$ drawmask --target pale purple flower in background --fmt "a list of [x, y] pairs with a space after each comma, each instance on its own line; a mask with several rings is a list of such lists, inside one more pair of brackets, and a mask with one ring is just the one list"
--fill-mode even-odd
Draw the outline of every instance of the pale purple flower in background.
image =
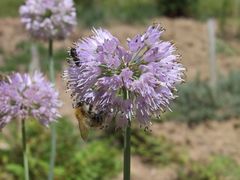
[[[67, 82], [67, 88], [71, 91], [74, 102], [86, 102], [95, 105], [97, 109], [108, 113], [108, 118], [115, 119], [117, 127], [122, 127], [126, 125], [130, 116], [134, 117], [142, 126], [147, 127], [150, 125], [150, 121], [153, 116], [159, 116], [167, 108], [169, 109], [170, 102], [176, 97], [174, 92], [177, 85], [184, 81], [184, 76], [185, 68], [179, 62], [179, 56], [176, 52], [175, 45], [169, 42], [161, 40], [161, 36], [164, 31], [159, 25], [154, 25], [149, 27], [145, 33], [137, 35], [131, 39], [127, 40], [128, 50], [122, 46], [117, 38], [112, 35], [106, 30], [101, 29], [93, 30], [93, 35], [77, 42], [71, 53], [73, 57], [68, 60], [68, 68], [64, 73], [64, 77]], [[123, 98], [123, 91], [127, 92], [130, 94], [128, 99]]]
[[70, 35], [77, 22], [76, 17], [76, 11], [72, 0], [26, 0], [25, 4], [20, 7], [19, 12], [21, 17], [21, 21], [24, 25], [26, 29], [30, 32], [32, 36], [46, 40], [51, 39], [63, 39]]
[[23, 74], [17, 73], [10, 75], [7, 80], [1, 81], [0, 86], [0, 129], [13, 120], [25, 120], [33, 118], [39, 121], [42, 125], [47, 126], [52, 122], [56, 121], [56, 120], [60, 115], [57, 109], [61, 106], [61, 102], [59, 100], [59, 95], [50, 82], [46, 81], [41, 73], [35, 72], [31, 78], [28, 74]]

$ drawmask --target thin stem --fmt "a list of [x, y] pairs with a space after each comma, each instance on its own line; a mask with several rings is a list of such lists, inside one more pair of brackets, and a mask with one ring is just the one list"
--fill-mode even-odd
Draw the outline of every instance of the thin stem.
[[[123, 166], [124, 172], [123, 171], [124, 175], [124, 180], [130, 180], [130, 176], [131, 172], [130, 170], [131, 166], [131, 144], [130, 140], [131, 134], [131, 115], [129, 115], [128, 125], [126, 126], [124, 134], [124, 168]], [[126, 90], [124, 90], [124, 97], [125, 99], [129, 99], [129, 92]]]
[[51, 82], [54, 83], [55, 79], [55, 70], [54, 65], [53, 50], [53, 40], [50, 39], [49, 42], [48, 52], [49, 64], [50, 62], [49, 69], [49, 74]]
[[24, 166], [24, 170], [25, 180], [29, 180], [29, 170], [28, 163], [27, 150], [26, 135], [25, 121], [24, 118], [21, 122], [22, 126], [22, 142], [23, 154]]
[[[53, 180], [54, 176], [55, 156], [56, 158], [56, 128], [54, 123], [52, 124], [51, 125], [51, 147], [50, 162], [50, 166], [48, 180]], [[54, 67], [53, 50], [53, 42], [50, 38], [49, 43], [49, 59], [50, 63], [49, 68], [49, 75], [52, 83], [56, 82], [55, 81], [55, 71]]]

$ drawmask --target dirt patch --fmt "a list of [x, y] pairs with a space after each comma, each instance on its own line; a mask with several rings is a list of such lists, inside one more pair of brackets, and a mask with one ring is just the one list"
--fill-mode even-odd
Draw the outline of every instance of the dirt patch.
[[21, 24], [19, 19], [13, 18], [3, 18], [5, 19], [0, 19], [0, 49], [7, 53], [14, 53], [15, 49], [16, 49], [16, 45], [23, 41], [27, 39], [27, 35], [25, 31], [25, 30]]
[[240, 138], [240, 129], [239, 127], [240, 123], [238, 119], [233, 119], [235, 120], [230, 120], [222, 122], [213, 121], [201, 124], [193, 128], [190, 128], [185, 124], [173, 122], [166, 122], [162, 124], [155, 123], [152, 128], [154, 134], [160, 136], [164, 136], [172, 141], [177, 145], [185, 148], [188, 152], [190, 159], [195, 160], [208, 160], [209, 157], [213, 155], [225, 155], [231, 157], [240, 163], [240, 151], [239, 153], [240, 145], [238, 142]]

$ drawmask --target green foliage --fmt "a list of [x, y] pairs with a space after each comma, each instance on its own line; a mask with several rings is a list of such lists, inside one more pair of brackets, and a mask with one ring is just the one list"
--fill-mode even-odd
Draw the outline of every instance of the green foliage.
[[[58, 133], [57, 142], [57, 154], [55, 172], [55, 179], [84, 180], [104, 180], [116, 175], [121, 169], [121, 162], [119, 156], [120, 153], [116, 147], [111, 146], [111, 142], [109, 140], [93, 141], [84, 144], [81, 139], [77, 128], [73, 126], [71, 121], [70, 123], [68, 119], [64, 118], [59, 120], [60, 122], [56, 124]], [[27, 137], [29, 148], [29, 159], [30, 175], [31, 179], [47, 179], [49, 167], [50, 137], [50, 133], [49, 129], [45, 129], [40, 125], [34, 121], [28, 121], [27, 126]], [[16, 135], [11, 133], [12, 131], [16, 131], [16, 127], [14, 124], [10, 124], [8, 129], [10, 133], [0, 138], [0, 142], [9, 143], [9, 148], [5, 149], [0, 149], [1, 156], [0, 165], [0, 179], [4, 179], [4, 177], [12, 177], [12, 179], [22, 179], [23, 177], [21, 143], [20, 145], [21, 139], [14, 137], [19, 137], [20, 133]], [[12, 139], [11, 141], [7, 141], [8, 139]]]
[[79, 20], [79, 23], [90, 26], [95, 24], [99, 22], [104, 22], [105, 16], [106, 15], [104, 11], [104, 7], [102, 6], [101, 5], [102, 1], [92, 0], [85, 0], [81, 1], [79, 0], [75, 0], [77, 12]]
[[214, 98], [213, 93], [211, 89], [207, 83], [202, 81], [198, 78], [196, 78], [193, 82], [189, 82], [179, 87], [179, 94], [178, 92], [179, 97], [176, 100], [173, 105], [173, 113], [168, 114], [171, 118], [186, 122], [190, 124], [194, 123], [198, 123], [206, 120], [215, 118], [215, 112], [218, 108], [218, 105]]
[[209, 163], [191, 162], [187, 167], [183, 168], [180, 169], [178, 175], [178, 180], [217, 180], [222, 179], [235, 180], [240, 179], [240, 166], [232, 159], [228, 157], [224, 156], [215, 156]]
[[164, 137], [156, 137], [151, 134], [144, 131], [140, 129], [133, 129], [131, 138], [132, 148], [133, 153], [139, 155], [142, 159], [144, 162], [152, 164], [167, 165], [170, 163], [174, 163], [183, 164], [187, 159], [187, 158], [186, 154], [182, 151], [183, 152], [176, 151], [175, 145]]
[[106, 141], [99, 141], [91, 144], [89, 144], [81, 151], [80, 151], [72, 156], [74, 157], [70, 160], [68, 168], [67, 169], [71, 172], [67, 175], [66, 175], [64, 179], [70, 179], [74, 180], [76, 179], [87, 180], [91, 179], [95, 180], [99, 180], [106, 179], [106, 177], [111, 177], [115, 175], [120, 169], [120, 162], [118, 162], [112, 157], [116, 157], [118, 154], [117, 150], [111, 147], [110, 147], [109, 143], [106, 143]]
[[160, 14], [167, 16], [174, 17], [185, 16], [190, 17], [188, 16], [193, 16], [194, 11], [195, 12], [198, 1], [199, 0], [180, 0], [182, 1], [176, 0], [170, 0], [172, 1], [166, 0], [156, 0], [156, 1]]
[[189, 125], [199, 123], [203, 121], [214, 119], [221, 120], [240, 117], [240, 112], [239, 108], [240, 104], [240, 88], [239, 84], [240, 80], [240, 72], [234, 71], [229, 74], [228, 76], [219, 78], [219, 81], [216, 87], [212, 89], [208, 84], [208, 82], [202, 81], [197, 78], [195, 81], [184, 84], [179, 87], [179, 96], [174, 103], [172, 108], [173, 112], [168, 114], [168, 118], [189, 123]]
[[221, 35], [224, 36], [226, 35], [226, 31], [225, 27], [226, 25], [227, 17], [229, 14], [229, 10], [231, 10], [230, 3], [228, 3], [232, 1], [227, 0], [223, 0], [222, 4], [221, 11], [219, 18]]
[[221, 39], [217, 39], [216, 44], [216, 49], [217, 53], [226, 54], [224, 55], [232, 56], [237, 54], [237, 53], [236, 49], [233, 48], [223, 40]]
[[89, 0], [79, 1], [75, 0], [76, 3], [79, 20], [80, 23], [90, 26], [102, 23], [106, 23], [112, 20], [116, 19], [123, 22], [142, 22], [147, 19], [156, 15], [157, 15], [155, 5], [153, 0], [123, 0], [119, 1], [105, 0], [100, 1], [96, 0]]
[[144, 22], [144, 20], [148, 20], [148, 19], [157, 15], [157, 10], [153, 0], [123, 0], [118, 2], [120, 3], [118, 5], [114, 5], [112, 2], [112, 7], [115, 7], [115, 11], [113, 11], [115, 14], [116, 18], [124, 22], [130, 22], [128, 23], [137, 22]]
[[[220, 24], [221, 32], [224, 33], [226, 21], [228, 16], [233, 16], [234, 12], [236, 8], [235, 0], [170, 0], [120, 0], [116, 1], [110, 0], [74, 0], [75, 3], [80, 24], [91, 26], [100, 24], [107, 23], [112, 20], [116, 20], [131, 23], [139, 22], [143, 22], [148, 19], [155, 16], [161, 15], [173, 17], [183, 16], [188, 17], [194, 17], [205, 20], [211, 17], [215, 17], [220, 18]], [[16, 17], [19, 15], [18, 11], [19, 7], [25, 0], [0, 0], [0, 17], [7, 17], [12, 16]]]
[[19, 6], [25, 1], [23, 0], [1, 0], [0, 3], [0, 17], [13, 17], [18, 16], [19, 12], [18, 14], [19, 10], [18, 12]]
[[[0, 67], [0, 71], [5, 72], [18, 71], [22, 71], [26, 72], [28, 70], [31, 58], [31, 52], [30, 47], [31, 49], [31, 43], [27, 42], [21, 42], [21, 43], [17, 45], [15, 54], [10, 56], [9, 54], [4, 54], [4, 65]], [[40, 44], [36, 44], [39, 52], [39, 58], [41, 71], [47, 73], [49, 68], [48, 56], [48, 52], [47, 48]], [[68, 55], [66, 50], [61, 49], [53, 52], [55, 53], [53, 54], [55, 62], [55, 67], [56, 71], [61, 71], [62, 69], [62, 64], [66, 59]]]
[[238, 71], [233, 71], [227, 76], [229, 77], [221, 78], [222, 79], [219, 83], [218, 88], [218, 93], [221, 98], [221, 101], [219, 101], [221, 104], [221, 111], [225, 112], [224, 113], [224, 117], [227, 118], [232, 118], [230, 117], [238, 118], [240, 115], [240, 108], [239, 110], [240, 104], [240, 95], [239, 97], [240, 91], [240, 84], [239, 86], [240, 78], [240, 72]]
[[30, 51], [30, 46], [26, 43], [20, 43], [16, 48], [16, 54], [9, 56], [11, 55], [5, 55], [5, 53], [3, 57], [4, 63], [4, 65], [0, 67], [0, 71], [7, 72], [16, 71], [20, 69], [21, 70], [26, 71], [30, 62], [30, 55], [29, 57]]
[[231, 16], [233, 12], [234, 4], [234, 0], [199, 0], [197, 5], [197, 9], [195, 13], [195, 16], [201, 19], [205, 19], [204, 20], [210, 17], [217, 17], [221, 18], [221, 22], [223, 26], [225, 24], [226, 16]]
[[[184, 148], [176, 148], [176, 145], [171, 141], [162, 136], [157, 136], [153, 134], [149, 131], [145, 131], [141, 128], [137, 127], [133, 125], [132, 127], [131, 134], [131, 143], [132, 155], [138, 155], [144, 163], [146, 163], [154, 165], [166, 166], [172, 163], [183, 164], [188, 161], [188, 156]], [[104, 131], [105, 132], [102, 136], [102, 138], [108, 138], [108, 140], [111, 135], [112, 139], [112, 145], [117, 147], [121, 150], [124, 145], [123, 138], [123, 134], [115, 130], [115, 126], [109, 125], [111, 126]]]

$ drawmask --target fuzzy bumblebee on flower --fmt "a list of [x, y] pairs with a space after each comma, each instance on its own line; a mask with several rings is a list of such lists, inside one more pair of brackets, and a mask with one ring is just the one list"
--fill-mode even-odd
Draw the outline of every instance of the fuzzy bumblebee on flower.
[[141, 126], [147, 127], [151, 124], [150, 121], [152, 117], [161, 115], [164, 110], [169, 107], [170, 102], [176, 97], [174, 93], [178, 84], [184, 81], [184, 76], [185, 68], [179, 62], [180, 57], [176, 52], [175, 45], [169, 42], [161, 40], [161, 36], [164, 31], [158, 23], [149, 27], [143, 34], [139, 34], [132, 38], [127, 40], [127, 49], [120, 44], [120, 41], [106, 30], [100, 29], [93, 29], [93, 35], [89, 37], [79, 40], [70, 51], [71, 58], [68, 61], [68, 67], [64, 73], [64, 78], [67, 82], [67, 87], [71, 94], [75, 106], [77, 119], [78, 119], [82, 138], [87, 139], [87, 131], [90, 127], [94, 127], [109, 123], [112, 119], [115, 121], [116, 127], [125, 128], [124, 143], [124, 179], [130, 179], [130, 128], [132, 119], [136, 119]]

